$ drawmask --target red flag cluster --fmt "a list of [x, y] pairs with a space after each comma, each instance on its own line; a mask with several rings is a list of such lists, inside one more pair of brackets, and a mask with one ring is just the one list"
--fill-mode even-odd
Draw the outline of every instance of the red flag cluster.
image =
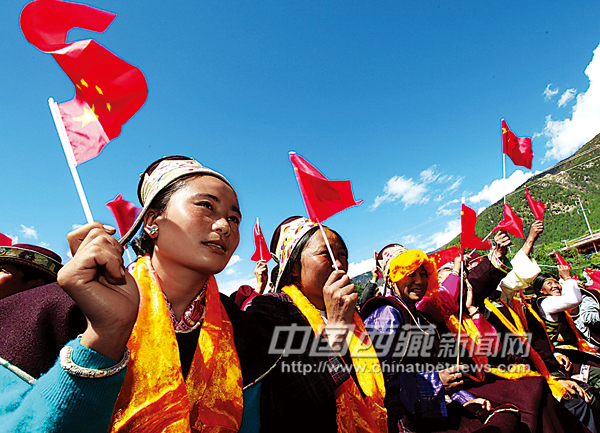
[[293, 166], [303, 200], [308, 213], [309, 218], [318, 222], [322, 222], [331, 216], [347, 208], [360, 204], [363, 200], [356, 202], [354, 198], [350, 180], [336, 181], [332, 181], [326, 178], [321, 172], [302, 157], [298, 155], [294, 152], [290, 152], [290, 159]]
[[488, 250], [492, 248], [491, 241], [488, 240], [484, 241], [475, 234], [475, 229], [477, 221], [477, 216], [475, 211], [462, 203], [461, 218], [461, 251], [465, 252], [465, 249], [473, 249]]
[[523, 233], [524, 225], [522, 219], [518, 216], [508, 204], [504, 204], [504, 217], [502, 221], [492, 230], [492, 233], [501, 230], [505, 231], [511, 235], [525, 239], [524, 232]]
[[121, 194], [118, 194], [114, 200], [107, 203], [106, 205], [113, 214], [116, 220], [121, 237], [128, 232], [141, 210], [132, 203], [124, 200]]
[[257, 219], [253, 231], [254, 238], [255, 250], [250, 260], [257, 262], [264, 259], [267, 263], [271, 258], [271, 254], [269, 249], [267, 245], [260, 226], [258, 218]]
[[12, 240], [10, 237], [3, 235], [5, 234], [0, 233], [0, 246], [12, 246]]
[[80, 164], [98, 155], [106, 144], [120, 134], [122, 127], [145, 103], [148, 92], [147, 84], [143, 74], [139, 69], [126, 62], [93, 40], [84, 40], [66, 44], [67, 33], [75, 27], [102, 33], [115, 18], [115, 14], [84, 5], [56, 0], [35, 0], [25, 6], [21, 14], [21, 28], [26, 39], [43, 52], [51, 54], [76, 87], [75, 99], [58, 105], [77, 164]]
[[531, 137], [517, 137], [509, 128], [505, 120], [503, 118], [502, 120], [503, 153], [509, 156], [515, 165], [523, 166], [531, 170], [533, 155]]
[[585, 268], [586, 273], [595, 284], [596, 285], [600, 285], [600, 271], [598, 270], [587, 268]]

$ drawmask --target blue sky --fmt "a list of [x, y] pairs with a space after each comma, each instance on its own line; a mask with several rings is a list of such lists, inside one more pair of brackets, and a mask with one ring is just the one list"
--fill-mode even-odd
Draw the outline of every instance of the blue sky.
[[[117, 18], [104, 34], [73, 30], [69, 40], [93, 38], [143, 71], [149, 84], [149, 100], [98, 157], [78, 167], [96, 221], [116, 224], [105, 204], [121, 192], [127, 200], [136, 202], [138, 175], [152, 161], [166, 154], [186, 154], [225, 174], [237, 189], [243, 214], [240, 245], [227, 269], [217, 277], [222, 290], [228, 292], [254, 278], [252, 227], [257, 216], [268, 241], [275, 225], [288, 216], [305, 212], [287, 153], [296, 150], [331, 179], [352, 179], [355, 197], [366, 201], [329, 219], [326, 223], [341, 233], [350, 248], [351, 275], [369, 270], [374, 251], [393, 241], [430, 251], [458, 234], [460, 198], [478, 211], [503, 195], [500, 120], [503, 116], [516, 135], [533, 137], [534, 159], [532, 172], [507, 162], [508, 190], [517, 186], [537, 171], [550, 167], [600, 132], [600, 4], [596, 1], [565, 2], [429, 1], [261, 1], [129, 2], [98, 0], [87, 4], [117, 13]], [[19, 28], [19, 12], [27, 2], [13, 1], [0, 3], [0, 32], [3, 42], [3, 60], [0, 66], [0, 141], [4, 182], [0, 231], [19, 242], [46, 245], [68, 260], [66, 234], [85, 219], [46, 103], [50, 95], [60, 102], [73, 98], [73, 86], [51, 57], [40, 52], [25, 40]]]

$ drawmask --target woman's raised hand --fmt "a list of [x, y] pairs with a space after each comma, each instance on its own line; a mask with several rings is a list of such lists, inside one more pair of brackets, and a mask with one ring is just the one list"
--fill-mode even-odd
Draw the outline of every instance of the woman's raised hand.
[[75, 230], [67, 236], [73, 257], [58, 273], [58, 283], [76, 302], [87, 318], [88, 326], [81, 339], [81, 344], [94, 350], [116, 361], [120, 360], [136, 320], [139, 304], [139, 292], [135, 279], [124, 269], [122, 257], [123, 248], [113, 236], [115, 229], [98, 223], [90, 223]]
[[328, 324], [343, 325], [348, 325], [352, 323], [355, 309], [357, 303], [358, 295], [352, 282], [345, 272], [341, 270], [337, 270], [332, 272], [324, 286], [323, 291], [323, 297], [327, 312]]

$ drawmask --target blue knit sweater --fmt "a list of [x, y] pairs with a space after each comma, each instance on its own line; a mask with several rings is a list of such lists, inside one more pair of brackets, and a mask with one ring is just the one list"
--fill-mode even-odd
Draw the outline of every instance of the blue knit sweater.
[[[106, 432], [109, 426], [114, 405], [125, 377], [126, 369], [110, 377], [98, 379], [88, 379], [72, 376], [64, 371], [57, 360], [54, 366], [37, 380], [36, 385], [31, 385], [6, 368], [0, 366], [0, 430], [7, 433], [20, 432], [60, 432], [64, 433], [75, 432]], [[80, 344], [78, 338], [67, 345], [74, 347], [73, 360], [77, 365], [88, 368], [101, 369], [115, 365], [114, 361]]]

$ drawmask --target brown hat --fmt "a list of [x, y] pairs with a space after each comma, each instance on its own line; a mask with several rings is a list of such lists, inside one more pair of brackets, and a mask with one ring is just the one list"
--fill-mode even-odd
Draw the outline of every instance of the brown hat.
[[39, 246], [27, 244], [17, 244], [10, 246], [0, 247], [0, 262], [10, 262], [28, 266], [41, 271], [49, 276], [49, 281], [56, 281], [58, 271], [62, 266], [62, 260], [59, 255], [48, 249]]

